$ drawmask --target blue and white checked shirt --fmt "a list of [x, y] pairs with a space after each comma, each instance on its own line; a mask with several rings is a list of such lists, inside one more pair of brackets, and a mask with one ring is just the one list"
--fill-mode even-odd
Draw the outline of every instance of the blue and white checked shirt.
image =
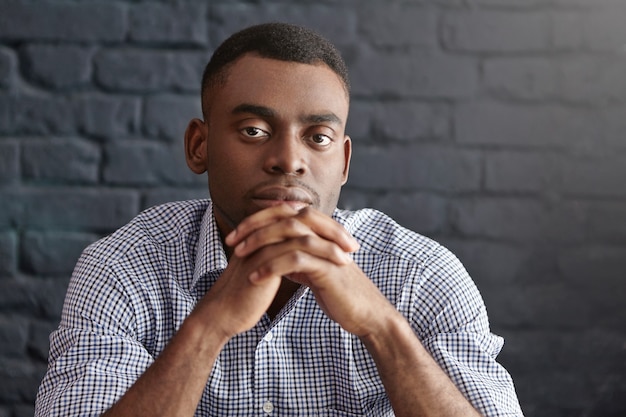
[[[112, 235], [89, 246], [81, 256], [70, 282], [59, 328], [51, 336], [49, 367], [40, 387], [36, 404], [36, 416], [88, 416], [101, 414], [118, 399], [156, 358], [197, 303], [225, 269], [227, 261], [208, 199], [165, 204], [148, 209]], [[272, 322], [266, 314], [253, 329], [234, 338], [224, 347], [215, 364], [196, 412], [196, 416], [393, 416], [393, 412], [372, 359], [360, 340], [326, 317], [307, 288], [301, 287]], [[487, 416], [522, 416], [511, 377], [495, 360], [504, 342], [501, 338], [490, 333], [485, 307], [479, 292], [461, 264], [450, 252], [435, 242], [399, 226], [381, 212], [366, 209], [355, 212], [336, 210], [334, 216], [360, 243], [361, 247], [354, 255], [354, 260], [407, 319], [423, 344], [476, 408]]]

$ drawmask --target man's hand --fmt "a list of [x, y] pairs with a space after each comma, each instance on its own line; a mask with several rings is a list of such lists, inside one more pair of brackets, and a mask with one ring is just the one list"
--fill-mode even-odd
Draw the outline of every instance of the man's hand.
[[393, 307], [353, 261], [349, 253], [358, 249], [358, 243], [341, 225], [328, 216], [314, 209], [308, 208], [298, 211], [286, 205], [279, 205], [256, 213], [242, 221], [233, 232], [226, 237], [226, 244], [235, 248], [233, 257], [246, 260], [250, 271], [247, 277], [250, 285], [260, 285], [277, 280], [284, 276], [295, 282], [308, 286], [314, 294], [320, 306], [329, 317], [337, 322], [346, 330], [358, 336], [364, 336], [384, 325], [385, 311], [394, 316], [398, 314]]
[[478, 416], [476, 412], [422, 345], [405, 319], [351, 259], [349, 253], [358, 249], [358, 244], [341, 225], [319, 211], [309, 208], [298, 211], [285, 205], [279, 205], [259, 212], [243, 220], [232, 233], [227, 236], [226, 243], [234, 248], [234, 256], [252, 261], [248, 281], [259, 284], [269, 280], [276, 280], [283, 276], [309, 287], [315, 295], [318, 303], [327, 315], [338, 323], [347, 331], [360, 337], [376, 363], [380, 375], [396, 416]]

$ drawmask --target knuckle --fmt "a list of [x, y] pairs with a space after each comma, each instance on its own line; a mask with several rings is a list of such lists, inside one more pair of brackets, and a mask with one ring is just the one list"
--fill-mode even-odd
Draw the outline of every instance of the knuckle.
[[300, 223], [299, 221], [292, 217], [286, 219], [286, 227], [290, 228], [291, 229], [296, 229], [299, 227]]
[[306, 248], [312, 248], [314, 245], [315, 238], [311, 235], [306, 235], [299, 238], [300, 244], [302, 246]]
[[302, 252], [298, 251], [295, 251], [290, 254], [290, 263], [296, 268], [304, 266], [306, 262], [306, 257]]
[[258, 272], [260, 276], [265, 276], [272, 275], [273, 273], [273, 269], [271, 264], [266, 264], [258, 267], [256, 271]]

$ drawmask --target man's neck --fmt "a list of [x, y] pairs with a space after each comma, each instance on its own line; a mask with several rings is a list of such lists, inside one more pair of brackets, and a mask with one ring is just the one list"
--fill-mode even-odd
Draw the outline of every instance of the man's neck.
[[288, 301], [298, 289], [301, 285], [283, 277], [281, 284], [278, 291], [271, 304], [267, 311], [267, 313], [271, 320], [275, 318]]

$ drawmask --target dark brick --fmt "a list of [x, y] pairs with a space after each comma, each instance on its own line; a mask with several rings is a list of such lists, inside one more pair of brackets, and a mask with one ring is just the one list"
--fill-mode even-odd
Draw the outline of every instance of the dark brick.
[[135, 97], [114, 95], [103, 95], [87, 94], [75, 98], [75, 104], [77, 123], [81, 131], [88, 135], [101, 139], [114, 139], [126, 137], [139, 131], [141, 103], [139, 98]]
[[184, 91], [196, 93], [200, 92], [201, 76], [208, 59], [208, 54], [204, 52], [171, 51], [130, 49], [107, 49], [97, 54], [94, 60], [96, 81], [106, 89], [112, 91], [146, 92], [163, 91]]
[[74, 268], [75, 264], [85, 247], [97, 240], [99, 236], [95, 235], [79, 233], [53, 232], [33, 232], [26, 232], [21, 241], [21, 258], [22, 270], [39, 275], [48, 276], [56, 276], [60, 275], [69, 276]]
[[626, 129], [626, 117], [623, 116], [626, 114], [626, 107], [617, 105], [598, 109], [599, 119], [595, 137], [595, 142], [600, 149], [612, 148], [620, 150], [626, 149], [626, 142], [623, 138], [623, 134]]
[[135, 5], [130, 9], [129, 30], [129, 36], [132, 41], [147, 42], [192, 44], [202, 46], [208, 44], [207, 9], [207, 5], [202, 3], [182, 4], [148, 4]]
[[16, 270], [17, 260], [17, 239], [15, 233], [8, 231], [0, 232], [0, 276], [13, 276]]
[[[623, 377], [624, 372], [620, 373], [615, 372], [611, 375], [598, 377], [595, 386], [599, 387], [597, 396], [589, 414], [595, 416], [605, 416], [618, 417], [626, 415], [626, 405], [623, 400], [626, 396], [626, 382]], [[622, 353], [621, 358], [621, 364], [626, 363], [626, 359]]]
[[35, 227], [50, 230], [71, 230], [110, 231], [119, 227], [127, 222], [138, 213], [139, 203], [138, 192], [130, 190], [119, 190], [100, 188], [42, 188], [40, 189], [30, 189], [19, 193], [17, 197], [21, 203], [20, 224], [29, 227]]
[[13, 141], [0, 142], [0, 184], [8, 184], [15, 183], [19, 177], [19, 147], [17, 142]]
[[621, 201], [613, 202], [612, 201], [593, 201], [579, 204], [584, 208], [586, 215], [586, 219], [583, 225], [589, 240], [596, 243], [626, 244], [626, 223], [622, 220], [626, 218], [626, 203]]
[[17, 59], [13, 50], [5, 47], [0, 47], [0, 88], [5, 88], [10, 86], [14, 81], [17, 71]]
[[535, 12], [515, 13], [508, 11], [475, 11], [451, 12], [445, 13], [442, 25], [442, 35], [445, 48], [456, 51], [483, 52], [525, 52], [546, 50], [549, 46], [548, 42], [550, 31], [550, 22], [548, 14]]
[[[199, 186], [195, 188], [186, 189], [182, 188], [163, 188], [153, 189], [146, 192], [142, 201], [142, 209], [144, 209], [160, 204], [173, 201], [177, 201], [195, 199], [204, 199], [209, 197], [208, 186]], [[203, 178], [207, 179], [204, 175]]]
[[35, 307], [30, 314], [37, 319], [42, 319], [51, 320], [56, 322], [60, 321], [61, 314], [64, 301], [69, 283], [69, 275], [66, 277], [56, 277], [53, 279], [43, 279], [38, 276], [38, 282], [29, 284], [31, 285], [30, 291], [34, 299]]
[[45, 372], [45, 366], [41, 365], [36, 365], [23, 361], [16, 361], [9, 358], [4, 358], [0, 357], [0, 381], [10, 381], [10, 384], [0, 384], [0, 402], [9, 402], [13, 403], [28, 402], [34, 402], [36, 395], [38, 385]]
[[77, 4], [69, 2], [48, 2], [28, 3], [23, 1], [5, 0], [2, 7], [3, 12], [0, 16], [0, 37], [9, 40], [47, 40], [82, 41], [120, 41], [124, 38], [126, 29], [126, 18], [122, 4], [93, 3], [85, 4]]
[[619, 5], [619, 7], [608, 7], [596, 10], [589, 13], [585, 16], [581, 29], [584, 34], [585, 46], [593, 50], [615, 52], [623, 51], [624, 45], [624, 40], [626, 37], [626, 28], [623, 23], [626, 18], [626, 9], [623, 2], [615, 2], [614, 6]]
[[602, 57], [594, 56], [589, 58], [548, 59], [544, 58], [500, 58], [486, 61], [484, 68], [484, 74], [485, 84], [488, 90], [498, 97], [527, 100], [556, 99], [578, 104], [601, 104], [626, 101], [626, 88], [621, 81], [621, 76], [626, 70], [626, 59], [620, 56], [616, 57]]
[[481, 178], [481, 159], [478, 153], [471, 151], [423, 146], [390, 146], [385, 148], [360, 146], [355, 148], [352, 160], [349, 183], [354, 186], [372, 189], [403, 190], [411, 189], [424, 190], [437, 190], [445, 192], [470, 191], [479, 189]]
[[3, 311], [31, 318], [35, 318], [56, 321], [60, 319], [64, 299], [69, 281], [69, 276], [65, 277], [57, 277], [50, 279], [41, 277], [0, 280], [0, 305]]
[[478, 74], [478, 64], [473, 58], [452, 56], [426, 51], [421, 51], [408, 54], [401, 52], [378, 51], [366, 48], [361, 48], [357, 52], [351, 65], [351, 80], [353, 95], [374, 96], [381, 95], [406, 98], [413, 97], [444, 98], [462, 98], [472, 96], [476, 90]]
[[503, 151], [499, 152], [490, 152], [485, 154], [486, 167], [485, 172], [485, 188], [490, 191], [513, 192], [542, 192], [549, 193], [560, 189], [563, 181], [565, 163], [562, 155], [557, 153], [539, 152]]
[[365, 192], [361, 190], [351, 188], [349, 183], [343, 187], [340, 195], [340, 199], [337, 206], [342, 209], [354, 210], [362, 208], [372, 206], [369, 202], [369, 193]]
[[381, 137], [401, 141], [405, 141], [425, 139], [441, 139], [449, 137], [451, 133], [451, 112], [449, 107], [443, 104], [430, 104], [418, 102], [406, 101], [380, 102], [370, 102], [354, 101], [351, 106], [346, 133], [353, 137], [356, 147], [360, 146], [360, 141], [370, 141], [374, 137], [377, 141]]
[[585, 43], [584, 34], [584, 14], [580, 11], [563, 11], [552, 16], [551, 43], [553, 48], [559, 50], [572, 51], [579, 50], [584, 47]]
[[19, 404], [14, 407], [14, 411], [13, 412], [12, 417], [32, 417], [35, 413], [34, 404]]
[[457, 141], [464, 144], [510, 146], [520, 148], [574, 148], [594, 141], [600, 127], [596, 115], [592, 112], [585, 109], [571, 108], [565, 108], [549, 105], [530, 105], [502, 104], [491, 102], [474, 102], [456, 106], [455, 119], [455, 133]]
[[43, 361], [47, 360], [49, 352], [49, 334], [56, 329], [58, 323], [49, 321], [35, 320], [30, 324], [30, 334], [28, 342], [28, 350], [33, 353], [35, 357]]
[[530, 388], [523, 391], [520, 395], [524, 395], [531, 403], [538, 406], [535, 412], [531, 414], [525, 413], [534, 417], [569, 417], [579, 415], [578, 411], [588, 409], [593, 404], [596, 387], [593, 381], [587, 376], [570, 371], [562, 371], [544, 370], [539, 378], [542, 384], [538, 385], [538, 375], [518, 375], [519, 385], [525, 385]]
[[21, 215], [21, 202], [18, 196], [19, 193], [8, 187], [4, 188], [0, 187], [0, 230], [14, 227], [19, 224]]
[[182, 142], [171, 145], [159, 143], [136, 142], [111, 145], [106, 148], [106, 160], [103, 173], [104, 181], [109, 184], [122, 185], [171, 185], [175, 184], [186, 185], [194, 185], [206, 184], [206, 177], [194, 175], [186, 165]]
[[446, 200], [436, 195], [422, 193], [418, 193], [396, 192], [398, 193], [390, 193], [375, 197], [370, 200], [370, 204], [372, 207], [380, 210], [387, 214], [403, 226], [419, 233], [426, 234], [441, 232], [444, 228], [447, 222], [447, 204]]
[[372, 44], [380, 46], [387, 46], [398, 47], [406, 45], [427, 47], [432, 48], [437, 45], [438, 37], [437, 29], [438, 15], [435, 10], [410, 4], [389, 3], [382, 14], [380, 8], [380, 4], [365, 4], [357, 8], [359, 33]]
[[572, 7], [579, 6], [583, 10], [589, 11], [593, 9], [598, 6], [602, 6], [603, 9], [606, 6], [613, 6], [622, 5], [623, 7], [623, 2], [620, 0], [552, 0], [551, 3], [558, 6], [567, 6]]
[[459, 259], [480, 288], [508, 286], [518, 282], [518, 274], [529, 257], [526, 250], [518, 246], [496, 242], [480, 240], [447, 239], [443, 238], [437, 240], [452, 251]]
[[[214, 47], [233, 33], [250, 25], [280, 20], [280, 21], [297, 24], [312, 28], [338, 45], [356, 40], [357, 30], [357, 23], [356, 8], [350, 5], [338, 4], [329, 5], [317, 3], [307, 4], [285, 3], [270, 3], [254, 4], [239, 2], [226, 2], [212, 5], [210, 11], [212, 19], [216, 24], [210, 26], [210, 37], [215, 42]], [[341, 23], [337, 24], [337, 16], [341, 16]]]
[[167, 95], [165, 96], [156, 96], [146, 99], [145, 104], [143, 122], [143, 130], [147, 135], [165, 138], [179, 144], [183, 143], [184, 136], [187, 125], [190, 120], [195, 117], [202, 119], [200, 96], [187, 96]]
[[576, 364], [579, 376], [623, 371], [626, 363], [618, 363], [617, 359], [624, 356], [622, 333], [595, 328], [591, 328], [580, 331], [563, 331], [557, 333], [549, 329], [537, 330], [518, 330], [507, 334], [505, 347], [508, 367], [511, 372], [523, 374], [534, 374], [539, 375], [547, 369], [555, 370], [562, 372], [571, 369], [572, 364]]
[[622, 54], [615, 57], [602, 58], [597, 56], [586, 58], [571, 59], [563, 62], [560, 69], [560, 77], [561, 94], [564, 99], [577, 103], [587, 104], [587, 103], [604, 105], [616, 102], [621, 103], [626, 102], [626, 85], [623, 81], [623, 75], [626, 70], [626, 59]]
[[543, 284], [531, 286], [523, 286], [519, 285], [502, 288], [483, 287], [481, 291], [488, 311], [491, 312], [490, 319], [494, 327], [515, 328], [558, 329], [562, 331], [579, 331], [592, 325], [594, 313], [594, 307], [589, 305], [585, 294], [565, 283]]
[[[534, 9], [538, 6], [545, 6], [546, 3], [551, 3], [551, 0], [472, 0], [474, 5], [487, 6], [512, 11], [516, 11], [530, 9]], [[446, 5], [467, 5], [467, 3], [463, 3], [463, 0], [458, 1], [450, 0], [447, 2], [444, 0], [434, 1]]]
[[0, 306], [2, 307], [2, 311], [16, 313], [27, 313], [30, 315], [34, 314], [37, 310], [37, 303], [35, 294], [31, 291], [32, 285], [28, 282], [24, 282], [24, 280], [10, 279], [5, 280], [0, 280]]
[[90, 82], [91, 74], [91, 58], [93, 54], [93, 48], [73, 45], [56, 45], [34, 44], [23, 48], [22, 53], [24, 56], [24, 69], [27, 76], [30, 80], [43, 85], [59, 89], [84, 85]]
[[542, 202], [534, 199], [484, 197], [465, 200], [458, 200], [453, 207], [453, 225], [464, 236], [476, 238], [488, 238], [514, 242], [581, 242], [584, 238], [584, 232], [578, 225], [583, 221], [585, 214], [583, 209], [574, 204]]
[[26, 347], [28, 336], [28, 324], [25, 319], [20, 319], [13, 317], [0, 317], [0, 356], [7, 358], [18, 358], [26, 356]]
[[483, 66], [484, 83], [488, 91], [498, 97], [527, 100], [538, 100], [555, 98], [559, 96], [559, 65], [554, 59], [536, 58], [516, 58], [496, 58], [486, 60]]
[[58, 96], [30, 95], [20, 95], [16, 96], [0, 95], [0, 134], [66, 134], [75, 132], [75, 119], [72, 105], [66, 98]]
[[599, 245], [588, 247], [583, 247], [564, 251], [559, 261], [562, 272], [571, 286], [585, 296], [586, 305], [593, 309], [594, 325], [617, 330], [623, 333], [623, 324], [626, 319], [626, 311], [623, 307], [623, 301], [626, 296], [623, 272], [626, 265], [626, 246], [614, 246]]
[[99, 173], [100, 151], [97, 145], [78, 139], [59, 139], [57, 140], [32, 140], [24, 141], [22, 148], [22, 166], [24, 178], [35, 181], [51, 181], [71, 183], [94, 183], [98, 181]]
[[593, 196], [622, 197], [626, 196], [626, 184], [623, 180], [626, 175], [626, 165], [624, 162], [624, 156], [619, 154], [614, 154], [609, 156], [597, 157], [589, 157], [581, 156], [577, 158], [572, 158], [568, 164], [565, 175], [565, 180], [563, 186], [564, 193], [581, 196]]

